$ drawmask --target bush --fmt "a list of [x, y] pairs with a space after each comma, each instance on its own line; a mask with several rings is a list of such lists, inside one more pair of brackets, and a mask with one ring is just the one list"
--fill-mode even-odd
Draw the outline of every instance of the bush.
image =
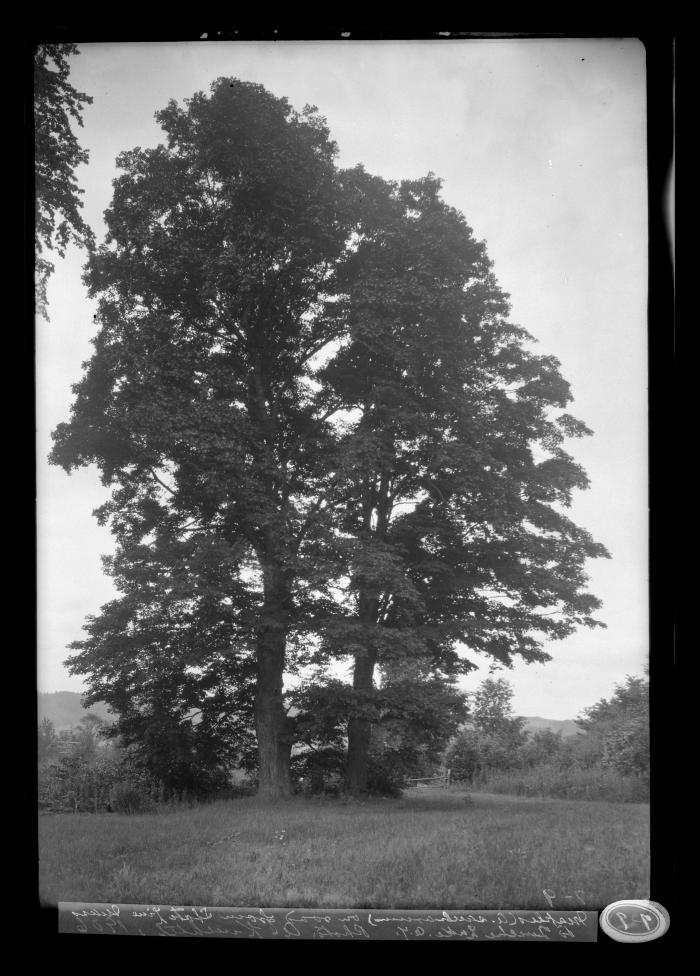
[[367, 791], [371, 795], [390, 797], [399, 797], [406, 783], [406, 772], [401, 763], [396, 761], [396, 757], [389, 752], [376, 755], [370, 755], [367, 784]]
[[[111, 745], [89, 752], [77, 750], [61, 757], [55, 761], [40, 763], [38, 773], [38, 797], [41, 808], [56, 811], [89, 812], [103, 812], [122, 808], [124, 804], [142, 810], [151, 809], [162, 793], [161, 785], [140, 767], [131, 753]], [[130, 794], [132, 799], [122, 798], [122, 786], [125, 795]], [[136, 802], [135, 793], [140, 795], [140, 801]]]
[[90, 759], [80, 755], [66, 755], [53, 762], [39, 764], [38, 795], [40, 805], [47, 809], [70, 810], [76, 812], [95, 812], [106, 809], [109, 801], [109, 792], [113, 782], [120, 777], [120, 763], [118, 757], [109, 752]]
[[622, 724], [608, 732], [603, 741], [603, 765], [614, 769], [622, 775], [634, 775], [648, 779], [650, 764], [650, 740], [648, 719], [642, 716], [634, 716], [626, 724]]
[[340, 749], [331, 746], [295, 754], [291, 760], [291, 772], [296, 792], [305, 795], [319, 795], [325, 793], [336, 793], [340, 791], [345, 760], [344, 752]]
[[114, 783], [110, 791], [109, 797], [110, 807], [113, 812], [129, 814], [148, 812], [154, 809], [155, 804], [148, 791], [144, 789], [144, 782], [135, 782], [127, 780]]
[[251, 776], [250, 775], [231, 783], [225, 791], [225, 797], [235, 799], [249, 797], [256, 795], [257, 791], [257, 780]]

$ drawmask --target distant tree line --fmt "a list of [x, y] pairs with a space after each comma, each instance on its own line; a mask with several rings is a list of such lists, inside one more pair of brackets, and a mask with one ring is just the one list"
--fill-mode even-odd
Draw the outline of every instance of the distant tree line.
[[519, 794], [591, 799], [648, 800], [650, 772], [648, 678], [628, 676], [625, 683], [617, 686], [613, 695], [584, 710], [576, 719], [580, 734], [564, 738], [561, 733], [543, 729], [528, 735], [523, 728], [525, 719], [513, 716], [511, 706], [512, 690], [505, 679], [487, 679], [473, 696], [469, 721], [447, 747], [444, 762], [452, 771], [453, 781], [467, 783], [480, 789]]
[[[632, 801], [648, 800], [650, 775], [648, 679], [629, 676], [609, 697], [588, 708], [575, 720], [582, 732], [566, 737], [549, 729], [525, 731], [525, 719], [512, 714], [512, 688], [505, 678], [487, 678], [469, 697], [457, 696], [458, 707], [447, 699], [441, 682], [423, 683], [421, 703], [398, 688], [385, 694], [371, 749], [369, 767], [369, 792], [398, 796], [410, 779], [450, 770], [454, 787], [534, 796]], [[86, 714], [77, 727], [57, 734], [48, 718], [39, 725], [39, 801], [45, 809], [81, 812], [141, 812], [162, 804], [252, 793], [255, 785], [255, 752], [252, 740], [248, 753], [202, 755], [195, 737], [184, 737], [181, 726], [168, 731], [157, 727], [138, 744], [126, 745], [115, 736], [118, 724], [111, 727], [95, 716]], [[293, 792], [325, 795], [342, 789], [346, 730], [338, 720], [335, 698], [344, 688], [340, 681], [326, 699], [324, 689], [304, 690], [306, 708], [300, 731], [301, 742], [290, 763]]]

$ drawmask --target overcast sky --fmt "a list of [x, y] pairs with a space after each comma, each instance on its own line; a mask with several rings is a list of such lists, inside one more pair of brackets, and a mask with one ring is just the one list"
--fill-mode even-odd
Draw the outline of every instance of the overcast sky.
[[[362, 162], [369, 171], [391, 179], [421, 177], [431, 170], [444, 180], [443, 198], [464, 213], [477, 238], [485, 240], [499, 282], [512, 301], [511, 318], [539, 339], [537, 352], [558, 357], [575, 399], [569, 410], [594, 430], [594, 436], [570, 445], [592, 481], [591, 490], [577, 493], [571, 515], [609, 549], [613, 559], [589, 562], [590, 588], [605, 603], [599, 615], [608, 629], [586, 630], [547, 647], [553, 661], [503, 672], [514, 686], [516, 713], [564, 719], [606, 696], [629, 674], [641, 674], [648, 655], [646, 260], [647, 235], [644, 47], [636, 40], [484, 40], [480, 41], [83, 44], [71, 62], [71, 84], [94, 97], [78, 135], [91, 160], [78, 171], [86, 219], [101, 240], [104, 233], [103, 212], [110, 202], [117, 153], [135, 146], [154, 146], [164, 139], [152, 116], [172, 98], [181, 101], [223, 75], [260, 83], [298, 109], [311, 102], [326, 117], [343, 167]], [[90, 514], [107, 497], [95, 468], [67, 474], [46, 464], [51, 430], [69, 415], [71, 389], [91, 351], [94, 307], [80, 279], [84, 253], [72, 250], [57, 266], [49, 287], [50, 323], [37, 319], [39, 691], [84, 690], [62, 665], [68, 642], [80, 638], [83, 619], [113, 595], [111, 581], [103, 575], [99, 555], [111, 551], [111, 537]], [[489, 673], [486, 660], [464, 685], [470, 691]]]

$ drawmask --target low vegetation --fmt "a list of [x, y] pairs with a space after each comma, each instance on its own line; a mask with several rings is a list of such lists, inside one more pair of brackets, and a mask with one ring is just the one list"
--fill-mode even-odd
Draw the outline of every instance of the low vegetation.
[[549, 762], [526, 768], [495, 771], [477, 777], [474, 784], [475, 788], [497, 794], [505, 794], [521, 797], [545, 797], [575, 800], [611, 801], [618, 803], [642, 803], [649, 799], [649, 781], [633, 775], [623, 775], [613, 769], [602, 767], [598, 764], [589, 767], [563, 766]]
[[425, 793], [392, 800], [297, 799], [272, 805], [250, 797], [138, 815], [46, 815], [40, 817], [40, 891], [44, 901], [72, 900], [121, 903], [156, 903], [241, 906], [368, 907], [529, 907], [594, 908], [624, 897], [648, 897], [648, 811], [645, 805], [524, 799], [460, 792]]

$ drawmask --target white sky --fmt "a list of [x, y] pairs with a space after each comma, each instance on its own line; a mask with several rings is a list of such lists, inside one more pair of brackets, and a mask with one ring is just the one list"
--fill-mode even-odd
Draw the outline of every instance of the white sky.
[[[485, 240], [500, 286], [511, 295], [512, 319], [539, 339], [538, 352], [557, 356], [575, 397], [569, 410], [594, 430], [594, 437], [572, 443], [572, 452], [591, 477], [591, 490], [577, 493], [571, 516], [609, 549], [613, 559], [589, 562], [590, 589], [605, 602], [599, 617], [609, 625], [547, 646], [554, 659], [546, 665], [518, 666], [503, 675], [514, 685], [516, 713], [565, 719], [612, 692], [614, 684], [642, 671], [648, 651], [646, 295], [647, 255], [645, 56], [637, 40], [572, 40], [86, 44], [72, 61], [71, 84], [94, 97], [78, 135], [91, 160], [77, 172], [84, 194], [84, 216], [101, 240], [105, 228], [101, 216], [111, 200], [115, 156], [123, 150], [165, 141], [152, 115], [172, 98], [180, 101], [224, 75], [260, 83], [298, 109], [309, 103], [317, 105], [339, 147], [341, 167], [362, 162], [370, 172], [392, 179], [420, 177], [431, 170], [444, 179], [443, 198], [464, 213], [477, 238]], [[107, 497], [95, 468], [68, 475], [46, 464], [51, 430], [69, 415], [71, 385], [81, 377], [81, 363], [90, 357], [94, 308], [80, 280], [84, 253], [72, 250], [57, 266], [49, 287], [51, 321], [37, 320], [39, 691], [84, 689], [62, 666], [68, 642], [80, 638], [83, 619], [113, 595], [112, 582], [103, 575], [99, 555], [111, 551], [109, 530], [99, 528], [90, 513]], [[470, 691], [489, 673], [486, 660], [464, 685]]]

